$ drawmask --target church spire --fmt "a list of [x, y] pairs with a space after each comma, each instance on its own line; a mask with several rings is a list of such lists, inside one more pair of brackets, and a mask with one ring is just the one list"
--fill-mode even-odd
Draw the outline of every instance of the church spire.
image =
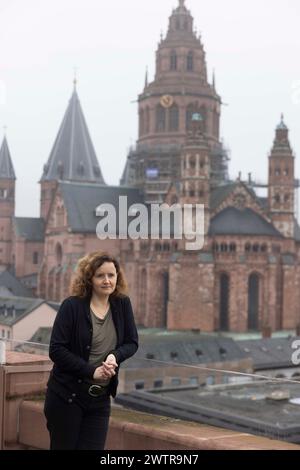
[[74, 82], [74, 90], [62, 123], [48, 161], [44, 168], [44, 172], [42, 177], [42, 181], [55, 181], [59, 180], [68, 181], [78, 181], [102, 184], [105, 184], [94, 148], [84, 116], [76, 89], [77, 80], [75, 77]]
[[169, 26], [168, 35], [180, 32], [186, 36], [195, 38], [196, 37], [193, 26], [194, 21], [192, 16], [190, 12], [186, 7], [185, 0], [179, 0], [179, 4], [177, 8], [173, 11], [170, 20]]
[[4, 179], [15, 180], [16, 178], [14, 169], [10, 154], [10, 153], [8, 145], [6, 135], [4, 135], [4, 137], [2, 145], [0, 149], [0, 179]]

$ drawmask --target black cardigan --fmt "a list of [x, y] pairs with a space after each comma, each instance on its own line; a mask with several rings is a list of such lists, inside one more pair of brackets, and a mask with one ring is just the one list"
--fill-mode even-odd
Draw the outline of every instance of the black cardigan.
[[[60, 395], [62, 395], [67, 399], [77, 393], [79, 384], [87, 380], [92, 380], [96, 367], [88, 363], [91, 347], [93, 330], [90, 309], [90, 299], [81, 299], [78, 297], [68, 297], [61, 305], [55, 320], [50, 341], [49, 355], [54, 364], [48, 383], [48, 387]], [[133, 314], [131, 303], [129, 297], [123, 296], [113, 296], [109, 299], [111, 307], [112, 316], [116, 330], [117, 338], [117, 345], [115, 350], [109, 352], [115, 355], [118, 366], [124, 361], [135, 354], [138, 348], [138, 336]], [[116, 371], [116, 375], [110, 380], [110, 394], [115, 397], [118, 384], [118, 367]]]

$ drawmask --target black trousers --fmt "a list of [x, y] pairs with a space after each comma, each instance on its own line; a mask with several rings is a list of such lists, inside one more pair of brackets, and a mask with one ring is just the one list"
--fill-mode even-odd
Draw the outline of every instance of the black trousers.
[[50, 450], [103, 450], [108, 430], [110, 411], [110, 397], [106, 395], [102, 397], [95, 398], [87, 396], [82, 399], [69, 401], [64, 399], [48, 388], [45, 401], [44, 411], [47, 421], [47, 426], [50, 436]]

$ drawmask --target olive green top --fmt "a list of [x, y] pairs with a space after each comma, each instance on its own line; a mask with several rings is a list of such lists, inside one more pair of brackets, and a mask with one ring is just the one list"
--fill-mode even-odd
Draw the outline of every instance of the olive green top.
[[[93, 333], [91, 349], [89, 359], [89, 363], [95, 366], [99, 367], [106, 358], [110, 351], [115, 350], [117, 343], [117, 336], [115, 327], [112, 316], [111, 308], [110, 307], [104, 319], [97, 317], [91, 309], [91, 316], [93, 328]], [[109, 379], [107, 380], [102, 380], [92, 381], [95, 383], [103, 385], [108, 385], [110, 381]]]

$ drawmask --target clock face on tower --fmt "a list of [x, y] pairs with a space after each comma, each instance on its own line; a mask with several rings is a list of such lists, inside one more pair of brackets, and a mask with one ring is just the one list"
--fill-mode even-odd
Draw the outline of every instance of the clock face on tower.
[[169, 95], [163, 95], [160, 100], [160, 104], [165, 108], [169, 108], [173, 105], [174, 101], [173, 97]]

